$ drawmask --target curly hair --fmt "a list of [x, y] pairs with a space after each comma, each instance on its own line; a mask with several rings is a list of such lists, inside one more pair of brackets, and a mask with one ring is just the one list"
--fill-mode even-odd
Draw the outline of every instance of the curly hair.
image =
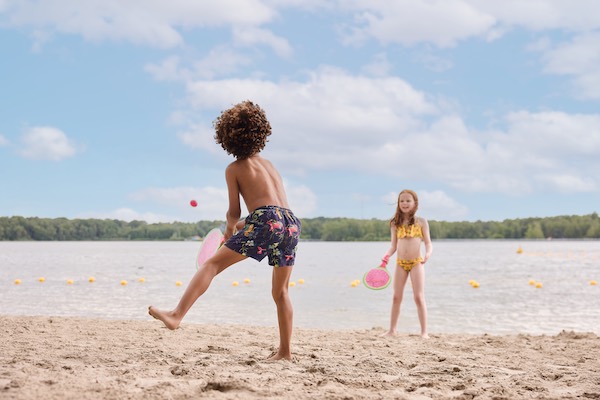
[[409, 194], [413, 197], [415, 204], [414, 209], [409, 212], [407, 216], [408, 218], [408, 224], [411, 225], [415, 223], [415, 215], [418, 208], [419, 203], [417, 194], [412, 190], [408, 189], [404, 189], [399, 193], [398, 198], [397, 208], [394, 217], [390, 220], [390, 224], [393, 224], [398, 227], [402, 225], [403, 219], [405, 215], [400, 208], [400, 196], [403, 194]]
[[257, 105], [250, 101], [244, 101], [222, 112], [221, 114], [213, 123], [216, 133], [214, 137], [217, 143], [221, 145], [224, 150], [238, 159], [246, 159], [260, 152], [266, 146], [267, 138], [271, 133], [271, 127], [264, 111]]

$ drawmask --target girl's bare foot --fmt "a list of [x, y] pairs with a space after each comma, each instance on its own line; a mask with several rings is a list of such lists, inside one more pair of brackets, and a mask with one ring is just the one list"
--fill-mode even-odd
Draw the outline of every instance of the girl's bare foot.
[[278, 352], [276, 353], [274, 353], [268, 357], [266, 361], [269, 362], [273, 362], [283, 360], [288, 361], [292, 361], [292, 355], [288, 353], [289, 354], [281, 354]]
[[392, 337], [397, 335], [398, 334], [394, 331], [388, 331], [380, 335], [382, 337]]
[[429, 339], [431, 337], [426, 333], [422, 333], [421, 336], [421, 338], [425, 339]]
[[149, 306], [148, 311], [149, 315], [163, 322], [166, 327], [171, 330], [177, 329], [180, 324], [180, 319], [173, 315], [173, 312], [169, 311], [164, 311], [157, 309], [153, 306]]

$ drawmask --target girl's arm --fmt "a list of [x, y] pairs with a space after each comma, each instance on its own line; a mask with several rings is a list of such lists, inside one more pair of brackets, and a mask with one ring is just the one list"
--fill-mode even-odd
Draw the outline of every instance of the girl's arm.
[[423, 236], [423, 241], [425, 245], [425, 254], [423, 263], [427, 262], [427, 261], [430, 257], [432, 253], [433, 248], [430, 236], [430, 232], [428, 222], [425, 218], [421, 218], [421, 225]]
[[385, 267], [386, 266], [388, 262], [390, 257], [396, 252], [397, 246], [397, 241], [396, 228], [394, 224], [391, 224], [390, 230], [391, 234], [391, 240], [390, 247], [386, 252], [383, 257], [381, 266]]

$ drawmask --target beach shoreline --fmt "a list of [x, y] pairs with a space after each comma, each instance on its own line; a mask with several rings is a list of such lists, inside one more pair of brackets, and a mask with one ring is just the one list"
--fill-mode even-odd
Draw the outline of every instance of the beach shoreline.
[[600, 398], [600, 337], [595, 334], [564, 331], [554, 336], [521, 334], [516, 335], [432, 334], [428, 341], [416, 335], [401, 334], [393, 338], [382, 338], [383, 328], [360, 330], [333, 330], [295, 329], [292, 342], [295, 361], [270, 363], [264, 361], [276, 348], [278, 340], [276, 327], [187, 324], [172, 332], [157, 321], [108, 320], [64, 317], [48, 317], [0, 316], [0, 399], [184, 399], [188, 398], [249, 399], [269, 398], [292, 399], [516, 399], [524, 398], [549, 399]]

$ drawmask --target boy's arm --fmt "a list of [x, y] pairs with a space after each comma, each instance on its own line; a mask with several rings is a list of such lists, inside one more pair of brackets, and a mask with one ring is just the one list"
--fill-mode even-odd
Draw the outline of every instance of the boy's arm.
[[425, 218], [422, 218], [421, 225], [422, 225], [423, 239], [425, 246], [425, 254], [423, 263], [427, 262], [427, 261], [430, 257], [432, 253], [433, 248], [430, 236], [430, 231], [429, 227], [428, 222]]
[[234, 233], [238, 231], [239, 231], [244, 228], [246, 220], [247, 219], [243, 218], [236, 223]]
[[229, 239], [233, 235], [241, 213], [240, 198], [239, 186], [237, 180], [237, 175], [235, 172], [235, 168], [230, 164], [225, 171], [228, 190], [229, 206], [226, 216], [227, 224], [224, 234], [225, 240]]

